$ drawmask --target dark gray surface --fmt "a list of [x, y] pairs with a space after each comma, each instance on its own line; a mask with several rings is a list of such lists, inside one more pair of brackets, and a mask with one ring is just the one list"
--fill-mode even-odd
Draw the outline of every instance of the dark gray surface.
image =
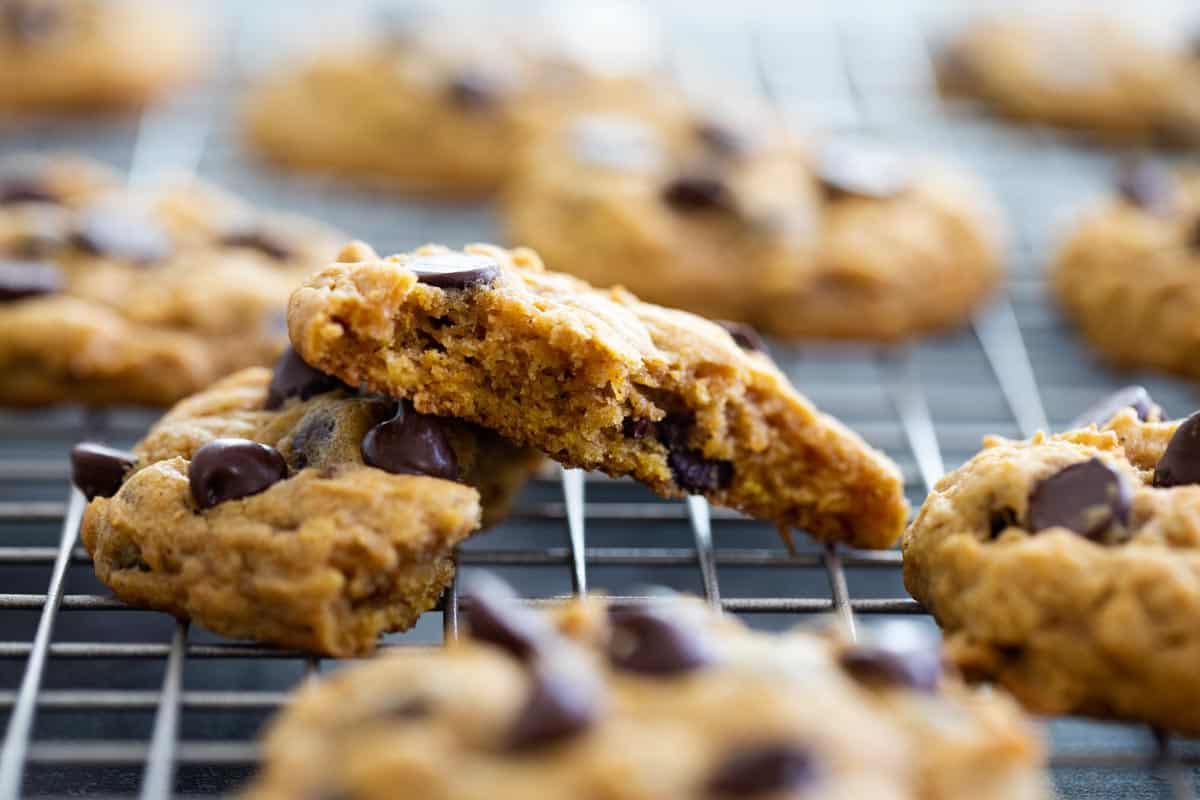
[[[891, 6], [881, 18], [807, 14], [759, 4], [702, 13], [670, 3], [662, 6], [672, 59], [693, 83], [710, 74], [758, 92], [764, 79], [783, 109], [821, 127], [868, 133], [918, 149], [950, 153], [976, 170], [995, 188], [1012, 226], [1010, 293], [988, 320], [1002, 325], [1011, 307], [1021, 332], [996, 339], [1007, 365], [997, 372], [971, 329], [886, 353], [859, 347], [777, 347], [774, 352], [801, 390], [889, 453], [904, 468], [910, 500], [918, 504], [926, 490], [912, 444], [923, 435], [924, 407], [945, 467], [952, 468], [974, 453], [984, 433], [1026, 434], [1003, 389], [1016, 387], [1020, 409], [1038, 408], [1014, 371], [1028, 357], [1049, 422], [1060, 426], [1093, 399], [1126, 382], [1143, 382], [1170, 412], [1183, 415], [1197, 405], [1193, 387], [1158, 376], [1114, 373], [1095, 363], [1044, 297], [1042, 271], [1061, 225], [1109, 181], [1114, 154], [1043, 131], [1005, 127], [938, 103], [930, 92], [926, 46], [935, 7], [914, 3]], [[241, 150], [232, 120], [245, 66], [256, 66], [298, 27], [311, 27], [320, 6], [304, 3], [293, 6], [247, 4], [252, 20], [227, 26], [239, 39], [220, 81], [178, 102], [155, 119], [192, 131], [211, 125], [198, 172], [261, 202], [317, 215], [386, 252], [436, 240], [452, 245], [499, 238], [493, 218], [483, 206], [430, 206], [281, 175], [254, 164]], [[185, 663], [178, 791], [189, 793], [227, 793], [248, 774], [248, 766], [204, 764], [203, 743], [251, 740], [278, 697], [304, 675], [304, 660], [191, 657]], [[60, 742], [144, 744], [150, 740], [165, 664], [162, 658], [71, 658], [66, 651], [50, 660], [45, 677], [46, 701], [34, 726], [35, 760], [50, 761]], [[53, 547], [58, 541], [67, 447], [79, 437], [83, 420], [77, 410], [0, 415], [0, 524], [0, 555], [18, 546]], [[601, 481], [588, 483], [588, 548], [677, 548], [688, 554], [695, 544], [687, 520], [610, 519], [623, 503], [661, 503], [633, 484]], [[80, 123], [30, 123], [0, 132], [2, 151], [77, 149], [126, 168], [133, 157], [137, 120], [94, 120]], [[55, 647], [79, 643], [170, 643], [173, 621], [151, 612], [66, 609], [57, 616]], [[567, 547], [562, 513], [545, 516], [545, 504], [562, 502], [556, 479], [532, 483], [514, 520], [470, 542], [468, 551]], [[25, 774], [28, 794], [130, 794], [139, 791], [142, 762], [109, 766], [33, 763]], [[724, 598], [830, 597], [828, 576], [821, 566], [754, 568], [724, 564], [717, 569]], [[1055, 778], [1064, 797], [1170, 797], [1170, 789], [1156, 773], [1139, 766], [1056, 769]], [[1068, 720], [1050, 725], [1056, 754], [1150, 754], [1154, 743], [1145, 729]], [[703, 584], [696, 564], [607, 566], [590, 564], [591, 586], [620, 594], [652, 582], [699, 593]], [[25, 665], [19, 645], [32, 641], [39, 611], [0, 609], [0, 713], [6, 714]], [[719, 518], [713, 525], [717, 551], [752, 549], [780, 558], [783, 548], [768, 525]], [[572, 590], [567, 562], [501, 569], [529, 596], [561, 594]], [[847, 570], [853, 598], [897, 598], [905, 596], [895, 565]], [[42, 593], [51, 571], [47, 559], [20, 566], [0, 556], [0, 585], [7, 594]], [[105, 418], [105, 436], [116, 443], [131, 442], [152, 416], [121, 413]], [[84, 558], [68, 569], [68, 596], [105, 595]], [[111, 689], [142, 690], [140, 709], [80, 711], [80, 703], [100, 703]], [[211, 692], [267, 692], [261, 707], [213, 709]], [[432, 613], [399, 642], [438, 641], [441, 635], [439, 613]], [[801, 614], [746, 614], [752, 625], [776, 628], [794, 624]], [[47, 500], [43, 520], [15, 519], [18, 502]], [[203, 631], [191, 629], [189, 643], [220, 642]], [[1196, 741], [1174, 744], [1195, 757]]]

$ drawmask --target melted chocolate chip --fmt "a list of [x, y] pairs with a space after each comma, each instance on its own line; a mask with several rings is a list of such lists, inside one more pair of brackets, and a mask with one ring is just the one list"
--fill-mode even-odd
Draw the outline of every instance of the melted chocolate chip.
[[138, 264], [150, 264], [162, 260], [171, 254], [171, 244], [167, 233], [150, 217], [122, 209], [107, 207], [95, 207], [82, 213], [71, 236], [71, 243], [88, 254], [125, 260]]
[[733, 480], [734, 466], [730, 461], [705, 458], [702, 452], [689, 447], [688, 436], [694, 421], [693, 414], [669, 414], [655, 426], [658, 440], [668, 448], [667, 460], [674, 480], [684, 490], [693, 493], [699, 493], [727, 488]]
[[732, 753], [714, 771], [708, 781], [708, 792], [717, 796], [748, 797], [771, 793], [783, 793], [796, 790], [813, 782], [817, 776], [811, 753], [796, 742], [772, 741], [746, 746]]
[[467, 621], [473, 638], [500, 647], [520, 660], [527, 661], [540, 650], [543, 643], [553, 638], [554, 632], [542, 617], [519, 604], [516, 593], [506, 583], [490, 573], [473, 573], [462, 594], [467, 601]]
[[1178, 426], [1155, 469], [1153, 480], [1153, 486], [1164, 488], [1183, 485], [1200, 484], [1200, 411], [1185, 420]]
[[635, 440], [642, 440], [654, 427], [654, 423], [650, 420], [642, 418], [626, 418], [622, 424], [623, 433], [625, 437]]
[[116, 494], [124, 480], [125, 475], [132, 469], [136, 461], [134, 454], [95, 443], [79, 443], [71, 450], [72, 481], [89, 501], [97, 497], [110, 497]]
[[20, 44], [32, 44], [50, 37], [61, 25], [63, 20], [61, 10], [56, 4], [34, 0], [4, 0], [0, 5], [0, 29], [13, 41]]
[[336, 390], [344, 386], [341, 381], [312, 367], [303, 360], [293, 348], [289, 347], [275, 364], [264, 408], [271, 410], [280, 408], [289, 397], [297, 397], [304, 401], [317, 395]]
[[372, 427], [363, 438], [361, 445], [362, 458], [366, 464], [396, 474], [426, 475], [451, 480], [458, 480], [458, 466], [456, 456], [443, 429], [442, 423], [437, 417], [416, 412], [402, 404], [394, 417]]
[[1052, 527], [1061, 526], [1088, 538], [1098, 539], [1117, 523], [1123, 524], [1127, 521], [1132, 498], [1132, 491], [1125, 478], [1099, 458], [1093, 458], [1087, 461], [1070, 465], [1043, 479], [1034, 486], [1029, 497], [1029, 529], [1035, 533]]
[[37, 296], [56, 293], [63, 288], [63, 276], [58, 267], [51, 263], [38, 261], [0, 261], [0, 302], [12, 301]]
[[1084, 428], [1091, 424], [1102, 425], [1106, 423], [1121, 411], [1127, 408], [1133, 408], [1140, 420], [1147, 421], [1154, 412], [1161, 413], [1161, 409], [1156, 405], [1145, 388], [1137, 385], [1123, 388], [1089, 406], [1067, 425], [1069, 429]]
[[912, 184], [912, 171], [900, 157], [878, 151], [866, 149], [843, 143], [836, 143], [823, 146], [815, 164], [816, 174], [827, 194], [832, 199], [853, 196], [877, 199], [888, 199], [905, 191]]
[[720, 157], [731, 158], [742, 156], [748, 153], [752, 148], [751, 139], [743, 132], [731, 126], [712, 120], [702, 120], [696, 123], [694, 130], [697, 139], [713, 154]]
[[845, 650], [839, 658], [843, 669], [857, 680], [865, 684], [895, 686], [929, 692], [936, 690], [942, 674], [941, 658], [936, 648], [926, 647], [904, 649], [882, 645], [860, 645]]
[[220, 438], [209, 442], [201, 447], [193, 454], [188, 472], [192, 497], [199, 508], [205, 509], [226, 501], [252, 496], [287, 478], [287, 466], [282, 455], [272, 447], [246, 439]]
[[1117, 180], [1117, 189], [1121, 197], [1133, 205], [1156, 214], [1167, 214], [1172, 210], [1174, 203], [1174, 178], [1166, 167], [1156, 162], [1143, 159], [1127, 159], [1120, 164]]
[[515, 750], [525, 750], [549, 745], [572, 737], [586, 730], [598, 718], [600, 707], [594, 684], [562, 671], [541, 667], [531, 671], [532, 685], [526, 701], [507, 736], [508, 748]]
[[30, 176], [12, 176], [0, 178], [0, 206], [28, 203], [40, 203], [55, 204], [59, 202], [59, 197], [51, 188], [38, 178]]
[[635, 119], [615, 114], [593, 114], [580, 117], [572, 125], [569, 132], [570, 149], [575, 159], [582, 163], [610, 169], [631, 172], [647, 172], [654, 169], [662, 160], [662, 152], [655, 132]]
[[504, 87], [479, 71], [464, 71], [452, 77], [447, 86], [447, 95], [457, 107], [470, 111], [483, 111], [497, 107], [501, 103], [504, 93]]
[[767, 348], [765, 342], [755, 329], [750, 324], [732, 321], [717, 320], [716, 324], [725, 329], [730, 335], [738, 346], [747, 351], [767, 353]]
[[280, 237], [260, 228], [246, 228], [233, 230], [223, 235], [218, 241], [222, 246], [232, 248], [243, 248], [255, 250], [274, 260], [285, 261], [292, 257], [294, 252], [291, 246]]
[[728, 211], [733, 209], [735, 204], [732, 192], [720, 178], [712, 175], [694, 174], [685, 174], [672, 179], [663, 187], [661, 195], [663, 202], [677, 211], [688, 213], [710, 211]]
[[679, 619], [668, 616], [668, 611], [654, 609], [646, 606], [611, 609], [609, 616], [613, 632], [609, 646], [609, 658], [617, 668], [644, 674], [666, 676], [688, 672], [715, 663], [716, 655], [711, 645], [700, 630]]
[[478, 285], [486, 285], [492, 283], [499, 276], [499, 268], [494, 260], [486, 256], [474, 254], [449, 252], [414, 256], [404, 264], [416, 274], [420, 282], [445, 289], [460, 289]]

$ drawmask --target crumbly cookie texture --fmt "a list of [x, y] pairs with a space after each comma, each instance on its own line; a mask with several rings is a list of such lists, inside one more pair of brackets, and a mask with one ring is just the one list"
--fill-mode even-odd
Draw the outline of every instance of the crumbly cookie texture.
[[943, 165], [903, 159], [839, 141], [804, 147], [763, 113], [705, 113], [666, 94], [657, 93], [549, 121], [533, 139], [520, 169], [501, 198], [508, 240], [535, 248], [551, 265], [598, 285], [622, 285], [647, 300], [719, 319], [740, 320], [776, 336], [892, 340], [961, 323], [1001, 279], [1001, 227], [987, 195], [968, 177]]
[[383, 656], [302, 688], [265, 737], [263, 771], [246, 796], [255, 800], [314, 796], [393, 797], [396, 785], [417, 796], [461, 800], [483, 797], [596, 798], [652, 798], [801, 797], [933, 800], [1047, 798], [1040, 742], [1013, 702], [998, 693], [970, 691], [952, 676], [939, 674], [936, 652], [895, 649], [886, 635], [856, 648], [833, 637], [800, 631], [777, 635], [753, 632], [729, 617], [719, 617], [695, 602], [672, 598], [650, 606], [607, 607], [601, 598], [576, 599], [546, 619], [470, 595], [471, 638], [449, 642], [444, 649]]
[[725, 329], [693, 315], [640, 302], [624, 290], [599, 290], [571, 277], [545, 270], [534, 252], [476, 245], [461, 253], [430, 245], [407, 254], [381, 258], [363, 244], [347, 246], [336, 264], [310, 278], [292, 297], [288, 321], [293, 344], [307, 362], [348, 382], [412, 400], [418, 411], [467, 419], [536, 448], [567, 465], [632, 476], [666, 497], [697, 494], [786, 528], [799, 527], [822, 539], [869, 547], [888, 547], [897, 538], [908, 512], [898, 468], [838, 422], [814, 409], [763, 353], [744, 350]]
[[1165, 729], [1200, 733], [1200, 632], [1195, 624], [1200, 615], [1200, 480], [1199, 417], [1183, 423], [1158, 420], [1158, 408], [1142, 404], [1145, 422], [1132, 407], [1121, 411], [1105, 424], [1019, 442], [989, 437], [982, 452], [940, 481], [905, 534], [903, 542], [905, 586], [945, 628], [948, 652], [969, 676], [995, 680], [1037, 712], [1142, 720]]
[[[480, 526], [481, 504], [484, 524], [497, 521], [536, 462], [534, 455], [474, 426], [452, 420], [432, 420], [409, 410], [401, 418], [423, 426], [419, 431], [396, 431], [397, 404], [388, 398], [360, 395], [331, 380], [272, 403], [272, 371], [251, 367], [178, 404], [154, 427], [104, 487], [109, 463], [87, 450], [74, 456], [76, 483], [95, 496], [86, 509], [81, 534], [100, 579], [124, 601], [189, 618], [218, 633], [339, 656], [370, 652], [380, 633], [405, 629], [434, 604], [454, 575], [453, 548]], [[257, 476], [277, 457], [277, 471], [258, 481]]]
[[1092, 15], [1063, 17], [1052, 16], [1045, 19], [992, 19], [963, 30], [936, 60], [939, 87], [946, 95], [976, 98], [997, 113], [1022, 120], [1044, 123], [1087, 133], [1100, 139], [1114, 141], [1158, 141], [1170, 144], [1194, 144], [1200, 140], [1200, 106], [1195, 99], [1200, 89], [1200, 62], [1184, 47], [1157, 46], [1141, 39], [1128, 25]]
[[1193, 377], [1200, 376], [1195, 354], [1200, 350], [1200, 330], [1194, 322], [1200, 309], [1200, 285], [1194, 278], [1200, 266], [1200, 171], [1187, 171], [1174, 174], [1150, 162], [1134, 162], [1122, 167], [1117, 197], [1086, 214], [1062, 246], [1049, 273], [1052, 290], [1060, 306], [1087, 339], [1107, 360], [1124, 367], [1151, 367]]
[[110, 172], [96, 165], [67, 158], [45, 160], [17, 159], [0, 161], [0, 370], [7, 376], [0, 384], [0, 404], [29, 406], [71, 401], [97, 405], [168, 405], [209, 385], [214, 379], [249, 365], [270, 365], [286, 343], [285, 307], [289, 293], [301, 279], [337, 252], [341, 236], [309, 220], [261, 212], [232, 197], [196, 183], [177, 187], [150, 198], [125, 191]]
[[125, 0], [4, 0], [0, 5], [0, 93], [0, 114], [90, 111], [136, 109], [181, 87], [196, 78], [205, 66], [204, 38], [195, 20], [176, 4]]

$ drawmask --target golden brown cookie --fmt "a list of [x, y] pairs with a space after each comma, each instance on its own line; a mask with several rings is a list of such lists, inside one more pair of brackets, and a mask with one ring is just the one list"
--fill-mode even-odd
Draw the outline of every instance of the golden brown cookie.
[[1200, 626], [1200, 449], [1200, 415], [1184, 421], [1160, 421], [1158, 409], [1142, 394], [1117, 401], [1131, 404], [1107, 421], [1057, 435], [1040, 434], [1023, 443], [990, 437], [981, 453], [939, 481], [903, 538], [905, 586], [945, 628], [948, 653], [969, 676], [996, 681], [1037, 712], [1138, 720], [1191, 734], [1200, 733]]
[[337, 251], [341, 236], [309, 220], [261, 212], [237, 199], [199, 184], [181, 185], [151, 197], [128, 192], [103, 168], [70, 158], [40, 162], [24, 159], [0, 162], [0, 373], [0, 404], [28, 406], [68, 402], [102, 405], [168, 405], [210, 384], [214, 379], [246, 366], [271, 364], [286, 342], [284, 311], [288, 294], [302, 278]]
[[426, 417], [386, 397], [361, 395], [307, 366], [289, 351], [272, 371], [251, 367], [176, 405], [128, 455], [86, 444], [73, 452], [74, 480], [91, 500], [84, 515], [81, 538], [94, 560], [97, 576], [126, 602], [189, 618], [217, 633], [339, 656], [370, 652], [380, 633], [405, 629], [434, 604], [454, 575], [453, 548], [480, 527], [481, 506], [484, 525], [498, 521], [539, 459], [492, 433], [462, 422]]
[[439, 650], [390, 655], [346, 669], [302, 689], [266, 735], [263, 771], [247, 796], [255, 800], [313, 797], [392, 798], [400, 785], [413, 796], [468, 800], [482, 797], [609, 798], [628, 800], [757, 797], [873, 798], [877, 800], [1021, 800], [1049, 797], [1040, 740], [1012, 701], [998, 693], [970, 691], [951, 675], [940, 675], [937, 653], [885, 629], [860, 646], [802, 630], [780, 635], [757, 633], [692, 601], [670, 598], [649, 606], [607, 606], [601, 598], [578, 599], [546, 616], [522, 610], [494, 590], [468, 596], [472, 636]]
[[467, 419], [536, 448], [567, 465], [632, 476], [666, 497], [697, 494], [786, 528], [802, 528], [818, 538], [867, 547], [888, 547], [898, 536], [908, 512], [897, 467], [837, 421], [819, 412], [791, 386], [765, 353], [749, 351], [720, 326], [687, 313], [642, 303], [624, 290], [598, 290], [572, 277], [547, 271], [534, 252], [476, 245], [461, 253], [433, 245], [385, 259], [358, 243], [347, 247], [334, 265], [311, 277], [292, 297], [288, 321], [293, 344], [307, 362], [346, 381], [411, 400], [419, 411]]

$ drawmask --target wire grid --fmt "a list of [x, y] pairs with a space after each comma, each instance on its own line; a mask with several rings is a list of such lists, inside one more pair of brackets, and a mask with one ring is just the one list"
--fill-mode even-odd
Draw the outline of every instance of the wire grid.
[[[983, 431], [1025, 436], [1050, 427], [1041, 397], [1047, 388], [1063, 421], [1115, 379], [1089, 365], [1045, 309], [1035, 260], [1046, 250], [1045, 204], [1027, 208], [1013, 171], [1028, 179], [1039, 168], [1045, 185], [1064, 176], [1096, 178], [1105, 154], [1083, 150], [1044, 131], [1016, 132], [961, 118], [934, 104], [891, 61], [898, 38], [925, 53], [929, 27], [901, 14], [869, 27], [831, 18], [773, 21], [742, 27], [726, 18], [696, 20], [664, 6], [676, 70], [685, 79], [696, 74], [693, 58], [760, 87], [785, 117], [803, 115], [843, 129], [945, 147], [961, 155], [977, 145], [985, 161], [972, 163], [996, 182], [1017, 222], [1014, 267], [1009, 293], [976, 317], [970, 333], [897, 348], [776, 347], [773, 354], [800, 388], [901, 462], [911, 500], [918, 501], [947, 468], [971, 455]], [[0, 691], [0, 708], [9, 713], [0, 766], [0, 798], [91, 789], [162, 799], [177, 791], [226, 792], [250, 772], [257, 756], [252, 724], [220, 738], [184, 735], [188, 715], [268, 713], [286, 700], [284, 689], [246, 688], [241, 672], [204, 689], [203, 671], [229, 665], [295, 664], [291, 679], [312, 678], [324, 667], [318, 659], [259, 645], [218, 640], [180, 622], [145, 637], [144, 612], [129, 609], [92, 582], [87, 592], [68, 588], [91, 561], [77, 543], [83, 496], [64, 485], [68, 472], [61, 456], [74, 438], [133, 439], [152, 421], [145, 413], [68, 411], [0, 415], [0, 526], [58, 528], [58, 541], [0, 545], [0, 569], [49, 571], [44, 590], [0, 593], [0, 610], [32, 616], [28, 637], [13, 636], [0, 624], [0, 664], [20, 665], [14, 688]], [[694, 586], [715, 608], [750, 616], [752, 624], [786, 625], [796, 615], [835, 614], [851, 630], [878, 615], [924, 615], [920, 605], [897, 589], [900, 554], [805, 545], [793, 554], [779, 545], [763, 527], [695, 497], [680, 503], [658, 501], [632, 484], [560, 469], [535, 480], [509, 525], [460, 551], [460, 566], [516, 571], [518, 588], [560, 596], [532, 574], [566, 573], [570, 592], [586, 592], [601, 569], [614, 577], [601, 583], [623, 601], [643, 596], [636, 583], [648, 575]], [[265, 182], [243, 163], [220, 111], [238, 80], [208, 96], [142, 120], [129, 161], [134, 182], [153, 172], [148, 163], [195, 167], [257, 197], [285, 198], [337, 219], [374, 215], [380, 245], [397, 250], [433, 238], [456, 244], [490, 228], [486, 213], [472, 208], [441, 213], [356, 195], [349, 203], [307, 183]], [[1123, 770], [1160, 777], [1140, 782], [1142, 796], [1195, 797], [1191, 768], [1200, 764], [1192, 742], [1173, 747], [1167, 736], [1140, 736], [1129, 727], [1106, 726], [1081, 738], [1087, 746], [1056, 749], [1052, 766], [1071, 777], [1059, 787], [1086, 796], [1129, 796], [1116, 776]], [[87, 716], [111, 713], [151, 715], [145, 736], [71, 736]], [[83, 631], [81, 641], [54, 635], [76, 616], [101, 620], [95, 631], [112, 634], [120, 610], [135, 641]], [[440, 602], [443, 639], [459, 631], [457, 581]], [[121, 688], [121, 671], [163, 664], [153, 688]], [[429, 647], [437, 631], [385, 640], [384, 648]], [[515, 535], [502, 547], [507, 531], [537, 526], [552, 532], [551, 542]], [[45, 686], [57, 665], [69, 665], [67, 688]], [[654, 527], [634, 537], [601, 535], [615, 526]], [[131, 130], [115, 122], [103, 141], [129, 142]], [[1155, 395], [1180, 398], [1180, 387], [1156, 380]], [[59, 714], [54, 736], [37, 736], [39, 723]], [[90, 664], [103, 671], [109, 661], [118, 669], [82, 681]], [[673, 526], [685, 526], [684, 539], [654, 535]], [[128, 151], [113, 143], [109, 158], [120, 163]], [[807, 571], [821, 574], [820, 583], [799, 579]], [[1037, 366], [1052, 385], [1039, 387]], [[857, 573], [868, 577], [851, 592]], [[1015, 165], [1032, 157], [1036, 167]]]

